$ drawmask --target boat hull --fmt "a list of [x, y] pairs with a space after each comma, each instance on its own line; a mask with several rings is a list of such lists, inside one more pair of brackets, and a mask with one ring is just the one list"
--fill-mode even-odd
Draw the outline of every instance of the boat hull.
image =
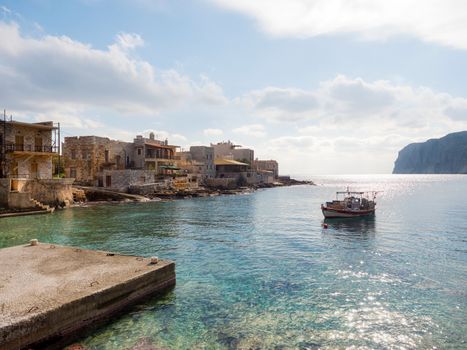
[[375, 209], [365, 210], [343, 210], [330, 208], [326, 207], [322, 207], [322, 212], [325, 218], [347, 218], [362, 217], [371, 216], [375, 214]]

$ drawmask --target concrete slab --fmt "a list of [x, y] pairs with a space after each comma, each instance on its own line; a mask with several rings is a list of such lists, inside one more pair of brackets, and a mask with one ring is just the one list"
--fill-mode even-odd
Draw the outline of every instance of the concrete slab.
[[73, 334], [139, 300], [175, 284], [175, 264], [171, 261], [160, 261], [156, 264], [151, 264], [150, 259], [133, 256], [127, 256], [104, 252], [40, 243], [36, 246], [28, 245], [0, 249], [0, 350], [20, 349], [58, 340]]

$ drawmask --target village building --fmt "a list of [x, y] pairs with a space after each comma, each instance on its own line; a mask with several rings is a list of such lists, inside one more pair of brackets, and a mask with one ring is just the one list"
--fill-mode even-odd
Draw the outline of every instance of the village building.
[[189, 175], [194, 178], [200, 184], [205, 184], [207, 179], [214, 178], [216, 174], [216, 170], [214, 162], [214, 152], [212, 147], [204, 146], [191, 146], [189, 151], [176, 152], [177, 165], [180, 169], [180, 173]]
[[124, 142], [96, 136], [66, 137], [64, 144], [65, 173], [69, 176], [75, 178], [77, 183], [83, 185], [103, 187], [119, 191], [150, 192], [157, 188], [164, 188], [170, 185], [169, 179], [174, 177], [179, 169], [176, 165], [175, 153], [178, 146], [169, 145], [167, 140], [162, 141], [155, 139], [154, 133], [150, 133], [149, 138], [137, 135], [133, 142]]
[[251, 166], [254, 160], [254, 150], [246, 148], [239, 148], [242, 146], [233, 144], [230, 140], [226, 142], [222, 142], [215, 144], [210, 144], [214, 151], [214, 159], [230, 159], [246, 163]]
[[261, 160], [255, 159], [252, 165], [253, 169], [254, 169], [259, 172], [271, 172], [275, 180], [276, 179], [277, 179], [279, 175], [279, 169], [278, 162], [275, 160]]
[[130, 168], [137, 169], [151, 170], [155, 171], [157, 175], [173, 175], [178, 168], [175, 163], [175, 154], [178, 146], [168, 144], [168, 140], [163, 141], [155, 139], [155, 135], [151, 132], [148, 139], [139, 134], [134, 140], [132, 146], [132, 153], [130, 156]]
[[189, 151], [183, 151], [177, 152], [175, 157], [177, 166], [179, 169], [177, 176], [177, 183], [178, 187], [183, 187], [189, 189], [194, 189], [206, 185], [206, 180], [214, 178], [216, 173], [214, 161], [214, 153], [212, 147], [204, 146], [192, 146]]
[[192, 157], [193, 161], [197, 162], [199, 169], [198, 169], [202, 179], [204, 181], [207, 179], [214, 178], [216, 174], [216, 168], [214, 162], [214, 148], [207, 146], [190, 146], [190, 153]]
[[59, 126], [50, 121], [37, 123], [28, 123], [4, 118], [0, 125], [1, 164], [0, 169], [0, 206], [15, 209], [24, 209], [49, 206], [67, 205], [72, 202], [72, 192], [71, 185], [73, 181], [69, 179], [52, 178], [55, 171], [53, 157], [60, 159], [59, 138]]
[[261, 178], [257, 172], [251, 170], [249, 164], [231, 159], [215, 159], [214, 161], [216, 169], [216, 177], [212, 179], [208, 179], [207, 182], [208, 186], [212, 187], [227, 188], [233, 188], [250, 185], [255, 185], [261, 182]]
[[105, 179], [103, 174], [105, 170], [117, 170], [126, 169], [129, 160], [128, 156], [130, 144], [126, 142], [113, 140], [105, 137], [91, 136], [77, 136], [73, 137], [65, 137], [63, 148], [64, 167], [66, 176], [75, 179], [75, 183], [83, 185], [94, 186], [104, 186]]

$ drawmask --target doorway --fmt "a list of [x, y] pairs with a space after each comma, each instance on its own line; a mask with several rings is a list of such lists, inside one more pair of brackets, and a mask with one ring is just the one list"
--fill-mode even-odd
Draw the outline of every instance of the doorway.
[[15, 138], [15, 151], [24, 151], [24, 136], [20, 135], [16, 135]]
[[43, 151], [43, 147], [42, 138], [40, 137], [35, 137], [35, 151], [37, 152], [41, 152]]
[[38, 177], [38, 164], [36, 162], [32, 162], [30, 166], [30, 178], [33, 179], [37, 179]]
[[107, 175], [106, 178], [106, 187], [111, 187], [111, 175]]

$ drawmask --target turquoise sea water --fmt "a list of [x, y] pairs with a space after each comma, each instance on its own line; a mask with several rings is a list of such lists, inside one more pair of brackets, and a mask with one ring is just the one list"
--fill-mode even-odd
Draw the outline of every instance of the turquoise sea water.
[[[319, 349], [350, 348], [387, 349], [465, 349], [467, 345], [467, 176], [389, 176], [343, 176], [312, 177], [319, 186], [301, 186], [261, 190], [249, 195], [225, 196], [153, 203], [111, 205], [69, 209], [49, 215], [0, 219], [0, 248], [20, 244], [32, 238], [54, 243], [149, 256], [174, 259], [177, 265], [177, 287], [161, 296], [136, 306], [127, 313], [81, 340], [89, 349], [129, 349], [143, 337], [161, 348], [176, 349]], [[375, 219], [330, 220], [328, 229], [323, 229], [320, 203], [333, 198], [335, 192], [347, 186], [354, 190], [381, 190]]]

